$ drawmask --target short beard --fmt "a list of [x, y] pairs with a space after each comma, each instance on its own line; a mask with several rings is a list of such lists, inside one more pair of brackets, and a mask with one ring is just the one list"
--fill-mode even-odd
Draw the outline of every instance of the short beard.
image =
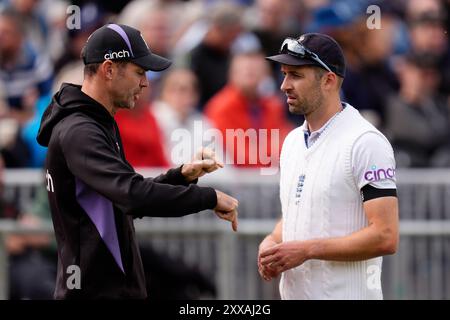
[[[114, 106], [115, 106], [120, 109], [132, 109], [135, 105], [131, 106], [129, 102], [130, 101], [125, 100], [121, 97], [115, 96], [114, 102]], [[118, 75], [119, 79], [124, 79], [125, 77], [125, 67], [127, 66], [128, 62], [124, 61], [118, 61], [116, 63], [118, 67]], [[133, 96], [129, 99], [133, 100]], [[117, 93], [113, 93], [114, 95]], [[133, 104], [133, 103], [134, 102], [130, 103]]]
[[304, 98], [301, 100], [299, 100], [297, 104], [293, 105], [289, 105], [289, 110], [292, 114], [303, 115], [307, 115], [315, 111], [316, 110], [323, 104], [324, 98], [323, 94], [319, 87], [316, 88], [316, 89], [311, 95], [309, 99]]
[[131, 109], [131, 106], [130, 106], [128, 101], [123, 99], [123, 98], [116, 97], [113, 101], [113, 104], [116, 108], [121, 109]]
[[128, 102], [124, 101], [117, 101], [115, 105], [119, 108], [122, 109], [131, 109], [132, 107]]

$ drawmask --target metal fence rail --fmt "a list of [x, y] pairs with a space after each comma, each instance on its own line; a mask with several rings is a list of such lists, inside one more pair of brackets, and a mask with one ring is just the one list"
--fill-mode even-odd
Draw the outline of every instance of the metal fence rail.
[[[149, 242], [158, 249], [176, 257], [180, 257], [189, 265], [196, 266], [216, 282], [219, 299], [278, 299], [278, 282], [263, 282], [257, 274], [256, 257], [259, 243], [264, 236], [271, 231], [280, 215], [280, 206], [278, 196], [278, 176], [262, 176], [257, 172], [247, 172], [239, 171], [239, 173], [213, 174], [202, 179], [202, 184], [208, 184], [230, 193], [240, 200], [240, 217], [238, 234], [233, 233], [229, 224], [216, 218], [213, 214], [207, 212], [178, 219], [146, 218], [136, 221], [136, 230], [140, 241]], [[393, 256], [385, 257], [383, 267], [383, 291], [386, 299], [450, 299], [450, 170], [398, 170], [398, 191], [400, 202], [400, 243], [398, 253]], [[14, 171], [6, 171], [4, 179], [6, 186], [6, 196], [19, 200], [22, 209], [26, 210], [32, 200], [36, 187], [43, 182], [43, 174], [39, 171]], [[0, 240], [0, 299], [7, 298], [8, 281], [7, 272], [7, 256]], [[52, 226], [47, 224], [38, 230], [23, 229], [12, 221], [0, 221], [0, 236], [14, 232], [38, 232], [53, 233]], [[141, 172], [146, 176], [155, 176], [158, 170], [150, 170]]]

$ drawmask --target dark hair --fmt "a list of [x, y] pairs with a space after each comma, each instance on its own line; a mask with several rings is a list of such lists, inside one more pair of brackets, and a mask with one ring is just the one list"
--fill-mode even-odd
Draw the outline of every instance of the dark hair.
[[[317, 81], [321, 81], [320, 80], [328, 71], [320, 67], [313, 67], [314, 71], [315, 77]], [[338, 76], [337, 77], [338, 88], [341, 88], [342, 84], [344, 79], [342, 77]]]
[[[99, 62], [101, 63], [94, 63], [88, 64], [84, 66], [84, 76], [86, 77], [90, 77], [94, 76], [97, 72], [100, 66], [103, 62]], [[130, 61], [124, 60], [121, 60], [117, 61], [111, 61], [114, 63], [121, 69], [126, 66], [129, 62]]]
[[86, 77], [90, 77], [94, 76], [97, 72], [99, 67], [100, 67], [101, 63], [91, 63], [93, 64], [88, 64], [84, 66], [84, 76]]
[[317, 81], [321, 81], [320, 80], [324, 75], [324, 74], [328, 72], [328, 71], [320, 67], [315, 67], [313, 68], [315, 76], [315, 77]]

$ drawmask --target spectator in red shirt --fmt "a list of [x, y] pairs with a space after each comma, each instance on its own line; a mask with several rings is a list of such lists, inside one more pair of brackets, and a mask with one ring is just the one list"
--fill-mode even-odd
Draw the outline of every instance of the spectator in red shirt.
[[146, 94], [143, 93], [135, 108], [126, 112], [118, 112], [115, 117], [117, 123], [119, 127], [122, 139], [125, 154], [128, 161], [133, 167], [168, 167], [169, 163], [165, 155], [163, 145], [163, 135], [152, 112], [147, 103]]
[[[215, 127], [221, 131], [224, 138], [227, 153], [231, 156], [234, 164], [239, 167], [255, 167], [278, 166], [278, 159], [283, 140], [292, 127], [284, 115], [282, 103], [270, 87], [264, 84], [274, 83], [270, 76], [270, 71], [268, 63], [260, 52], [248, 52], [237, 54], [233, 57], [229, 73], [228, 84], [212, 98], [205, 107], [205, 113]], [[263, 128], [268, 132], [265, 137]], [[235, 129], [233, 131], [226, 129]]]

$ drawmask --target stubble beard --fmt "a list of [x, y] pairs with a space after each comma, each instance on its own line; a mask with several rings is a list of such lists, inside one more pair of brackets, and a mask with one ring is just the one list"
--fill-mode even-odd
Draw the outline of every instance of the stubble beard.
[[123, 100], [116, 100], [115, 105], [118, 109], [133, 109], [134, 107], [134, 102], [127, 101]]
[[134, 96], [136, 94], [129, 94], [125, 97], [116, 97], [114, 104], [118, 109], [134, 109], [135, 105]]
[[[138, 90], [135, 94], [133, 90], [133, 93], [127, 92], [127, 94], [123, 96], [120, 96], [116, 91], [115, 94], [114, 105], [119, 109], [134, 109], [136, 103], [134, 100], [134, 96], [140, 92]], [[119, 67], [118, 74], [119, 78], [118, 81], [126, 81], [125, 76], [125, 72], [124, 67]]]
[[296, 98], [298, 99], [297, 103], [293, 104], [289, 104], [289, 111], [293, 114], [306, 116], [310, 114], [316, 110], [323, 104], [324, 98], [324, 97], [320, 89], [316, 89], [311, 95], [309, 99], [305, 98]]

